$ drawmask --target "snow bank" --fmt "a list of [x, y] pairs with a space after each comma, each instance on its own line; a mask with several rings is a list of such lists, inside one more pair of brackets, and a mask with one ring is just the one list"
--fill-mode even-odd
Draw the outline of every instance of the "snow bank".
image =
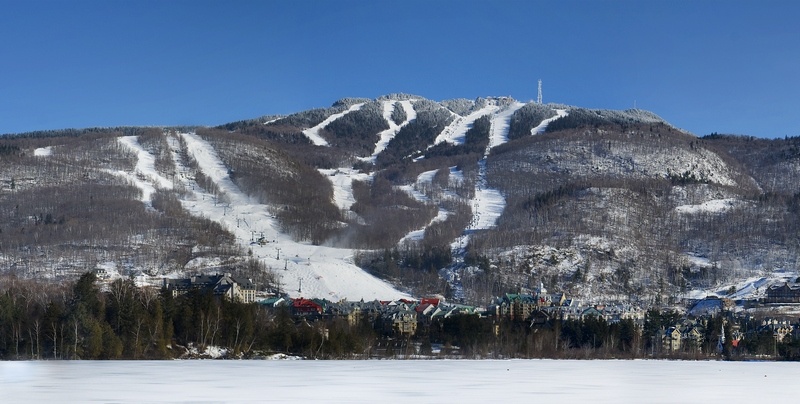
[[675, 208], [678, 213], [688, 214], [707, 213], [721, 213], [746, 203], [740, 200], [732, 198], [728, 198], [726, 199], [716, 199], [704, 202], [697, 205], [682, 205]]
[[46, 147], [40, 148], [35, 149], [33, 155], [39, 157], [46, 157], [51, 155], [52, 153], [52, 149], [51, 145]]

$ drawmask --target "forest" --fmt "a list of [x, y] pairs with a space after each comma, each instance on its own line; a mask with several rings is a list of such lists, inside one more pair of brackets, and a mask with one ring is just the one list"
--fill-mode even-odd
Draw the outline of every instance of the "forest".
[[[280, 353], [312, 359], [429, 358], [666, 358], [696, 359], [717, 358], [737, 360], [755, 358], [800, 360], [800, 339], [790, 336], [778, 343], [770, 331], [760, 330], [755, 320], [722, 314], [704, 319], [702, 342], [676, 351], [664, 350], [660, 338], [665, 329], [682, 317], [674, 311], [649, 310], [642, 323], [629, 319], [611, 323], [602, 318], [588, 316], [581, 319], [534, 321], [513, 321], [499, 317], [461, 314], [435, 320], [418, 327], [415, 334], [403, 336], [390, 332], [380, 320], [364, 316], [354, 324], [340, 317], [305, 318], [292, 313], [289, 307], [272, 308], [255, 303], [247, 304], [234, 302], [197, 290], [176, 297], [164, 290], [137, 287], [132, 280], [117, 280], [101, 291], [95, 273], [86, 273], [73, 283], [55, 284], [5, 276], [0, 279], [0, 359], [150, 359], [195, 358], [207, 347], [224, 347], [228, 358], [255, 358]], [[734, 323], [740, 330], [751, 330], [736, 347], [730, 338]], [[729, 336], [720, 349], [718, 343], [721, 332]]]

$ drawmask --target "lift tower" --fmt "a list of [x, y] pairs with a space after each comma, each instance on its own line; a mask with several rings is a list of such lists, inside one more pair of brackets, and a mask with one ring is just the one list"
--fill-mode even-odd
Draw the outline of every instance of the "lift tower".
[[538, 81], [538, 89], [537, 104], [542, 104], [542, 81], [540, 78]]

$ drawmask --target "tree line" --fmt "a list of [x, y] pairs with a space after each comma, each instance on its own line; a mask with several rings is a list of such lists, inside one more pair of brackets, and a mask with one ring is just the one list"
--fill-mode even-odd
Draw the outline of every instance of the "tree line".
[[[94, 273], [85, 273], [76, 282], [59, 285], [10, 277], [0, 278], [0, 359], [159, 359], [191, 357], [191, 350], [217, 346], [227, 349], [229, 357], [245, 358], [274, 353], [282, 353], [312, 358], [438, 357], [483, 358], [640, 358], [655, 357], [744, 359], [754, 355], [793, 360], [800, 359], [800, 340], [789, 335], [784, 341], [776, 341], [771, 332], [760, 328], [753, 318], [736, 319], [723, 314], [703, 319], [702, 342], [673, 351], [665, 349], [661, 339], [664, 329], [680, 321], [680, 315], [670, 311], [649, 310], [642, 324], [629, 319], [613, 322], [594, 316], [572, 319], [553, 318], [542, 321], [514, 321], [497, 317], [462, 314], [421, 322], [414, 335], [397, 335], [381, 317], [362, 316], [355, 323], [336, 317], [315, 320], [295, 317], [288, 308], [267, 308], [263, 305], [236, 303], [196, 289], [175, 298], [169, 291], [137, 287], [130, 279], [119, 279], [100, 290]], [[748, 336], [734, 347], [731, 337], [734, 323]], [[717, 344], [723, 331], [727, 338], [721, 347]]]

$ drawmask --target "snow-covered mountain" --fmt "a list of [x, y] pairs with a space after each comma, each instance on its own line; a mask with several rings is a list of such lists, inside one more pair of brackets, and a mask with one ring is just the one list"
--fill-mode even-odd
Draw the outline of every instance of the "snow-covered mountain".
[[631, 300], [651, 303], [715, 293], [721, 296], [762, 293], [764, 285], [796, 277], [800, 245], [796, 234], [800, 226], [800, 139], [769, 140], [717, 135], [700, 138], [674, 127], [650, 111], [593, 110], [566, 105], [526, 103], [504, 97], [434, 101], [415, 95], [394, 94], [374, 99], [343, 99], [326, 108], [231, 123], [215, 128], [121, 128], [27, 134], [0, 139], [2, 191], [0, 195], [0, 271], [28, 276], [60, 278], [95, 269], [108, 276], [136, 276], [143, 282], [197, 272], [232, 271], [253, 278], [266, 289], [295, 296], [341, 299], [392, 299], [436, 293], [477, 303], [504, 292], [531, 289], [543, 283], [551, 290], [590, 300]]

